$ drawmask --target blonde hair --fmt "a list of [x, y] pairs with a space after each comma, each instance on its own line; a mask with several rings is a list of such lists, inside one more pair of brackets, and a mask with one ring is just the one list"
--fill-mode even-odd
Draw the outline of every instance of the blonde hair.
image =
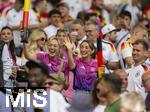
[[41, 39], [41, 35], [43, 35], [43, 33], [46, 37], [47, 39], [47, 36], [45, 32], [41, 29], [37, 29], [39, 30], [33, 30], [30, 35], [29, 38], [27, 46], [29, 52], [35, 54], [39, 51], [37, 43], [38, 40]]
[[123, 107], [132, 111], [133, 112], [143, 112], [145, 109], [145, 105], [144, 100], [142, 96], [135, 92], [130, 92], [132, 93], [129, 93], [122, 97], [121, 103], [121, 107]]

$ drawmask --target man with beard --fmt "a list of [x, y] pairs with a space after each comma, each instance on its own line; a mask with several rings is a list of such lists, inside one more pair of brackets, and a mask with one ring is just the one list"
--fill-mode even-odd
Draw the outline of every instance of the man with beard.
[[106, 107], [104, 112], [120, 112], [120, 97], [122, 82], [118, 76], [113, 73], [114, 74], [108, 74], [103, 76], [105, 77], [102, 77], [102, 80], [98, 86], [100, 87], [98, 87], [100, 90], [100, 95], [105, 97], [108, 102], [107, 106]]
[[102, 29], [101, 31], [103, 35], [102, 46], [104, 60], [106, 68], [105, 70], [106, 72], [104, 73], [112, 72], [112, 70], [114, 70], [118, 68], [119, 68], [119, 58], [118, 58], [116, 50], [114, 44], [111, 42], [114, 42], [116, 40], [117, 36], [116, 34], [117, 30], [112, 24], [107, 24], [109, 25], [105, 25]]

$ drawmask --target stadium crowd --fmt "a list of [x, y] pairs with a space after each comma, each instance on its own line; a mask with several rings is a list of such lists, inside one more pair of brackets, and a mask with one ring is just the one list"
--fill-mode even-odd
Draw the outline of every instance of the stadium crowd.
[[[106, 3], [107, 0], [31, 0], [31, 6], [29, 11], [28, 36], [24, 38], [26, 32], [22, 29], [23, 15], [24, 0], [0, 0], [0, 112], [150, 112], [150, 0], [128, 0], [128, 2], [121, 2], [118, 4], [110, 0], [111, 3]], [[44, 89], [47, 94], [46, 96], [47, 102], [44, 107], [38, 107], [34, 106], [34, 89]], [[11, 100], [9, 96], [18, 97], [17, 95], [22, 94], [24, 91], [26, 99], [30, 93], [31, 101], [24, 100], [25, 107], [21, 106], [21, 100], [19, 100], [19, 105], [15, 108], [13, 102], [6, 102], [7, 97]], [[100, 52], [98, 48], [98, 38], [101, 38], [101, 49], [104, 64], [103, 75], [99, 78], [98, 71], [98, 59], [97, 52]], [[38, 92], [39, 97], [44, 93]], [[6, 104], [11, 105], [6, 108]], [[31, 88], [30, 92], [26, 91]], [[31, 104], [31, 107], [26, 105]], [[25, 38], [27, 42], [23, 41]]]

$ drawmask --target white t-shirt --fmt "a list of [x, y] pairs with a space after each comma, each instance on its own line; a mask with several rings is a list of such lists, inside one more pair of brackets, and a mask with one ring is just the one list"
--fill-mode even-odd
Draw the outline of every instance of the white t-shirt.
[[117, 31], [117, 35], [118, 37], [117, 42], [119, 42], [119, 40], [123, 37], [122, 41], [119, 43], [121, 43], [128, 40], [129, 37], [130, 39], [131, 35], [132, 34], [128, 33], [130, 32], [124, 29], [121, 29], [118, 33]]
[[141, 78], [143, 74], [144, 73], [149, 69], [150, 71], [150, 67], [139, 65], [140, 66], [133, 67], [130, 69], [125, 71], [129, 74], [128, 79], [128, 85], [127, 89], [130, 93], [131, 92], [133, 91], [138, 93], [144, 97], [142, 98], [145, 98], [147, 94], [146, 93], [144, 87], [142, 87], [142, 79]]
[[[119, 62], [119, 58], [118, 58], [116, 50], [114, 45], [110, 42], [103, 40], [102, 41], [102, 51], [104, 59], [109, 62]], [[105, 69], [106, 73], [109, 73], [108, 69]], [[106, 67], [105, 66], [105, 68], [106, 68]]]
[[66, 110], [69, 106], [69, 105], [65, 100], [62, 94], [51, 89], [48, 91], [50, 98], [49, 96], [49, 101], [48, 102], [50, 103], [46, 103], [49, 105], [46, 105], [45, 109], [44, 107], [44, 112], [67, 112], [67, 110]]
[[12, 72], [12, 68], [14, 63], [12, 58], [10, 56], [7, 44], [5, 44], [3, 48], [2, 55], [3, 69], [3, 77], [5, 81], [8, 81], [8, 79]]
[[123, 68], [121, 69], [127, 69], [127, 66], [124, 60], [128, 57], [132, 57], [132, 53], [133, 49], [131, 44], [129, 42], [125, 41], [125, 42], [120, 43], [118, 47], [117, 46], [117, 51], [119, 58], [121, 67]]
[[[13, 26], [20, 25], [23, 20], [23, 11], [22, 10], [18, 12], [14, 9], [10, 9], [12, 10], [8, 11], [6, 18], [7, 20], [7, 25], [11, 27]], [[34, 11], [32, 10], [30, 10], [29, 13], [29, 25], [35, 24], [39, 24], [38, 19]], [[20, 31], [17, 30], [13, 32], [15, 46], [17, 47], [21, 45], [21, 44], [20, 40], [21, 42]]]
[[104, 112], [104, 111], [106, 107], [105, 105], [97, 105], [94, 110], [93, 112]]
[[47, 26], [44, 30], [46, 33], [48, 37], [49, 38], [56, 35], [57, 31], [59, 28], [57, 28], [57, 27], [53, 25], [48, 25], [50, 26]]

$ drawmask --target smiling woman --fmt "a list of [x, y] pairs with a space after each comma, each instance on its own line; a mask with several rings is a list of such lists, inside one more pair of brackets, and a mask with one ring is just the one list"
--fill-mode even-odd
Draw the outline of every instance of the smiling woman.
[[46, 50], [45, 45], [45, 41], [47, 40], [47, 36], [45, 32], [43, 30], [39, 29], [37, 30], [35, 30], [30, 34], [27, 46], [29, 52], [33, 54], [40, 53], [38, 52], [45, 51]]
[[68, 60], [69, 68], [73, 70], [74, 72], [74, 89], [79, 90], [87, 91], [91, 91], [93, 88], [94, 82], [97, 78], [97, 60], [93, 58], [93, 57], [95, 50], [94, 44], [89, 41], [90, 40], [85, 40], [80, 44], [80, 48], [81, 56], [80, 58], [74, 59], [72, 53], [72, 47], [70, 42], [66, 40], [65, 44], [67, 48], [68, 52]]
[[66, 87], [67, 89], [68, 83], [68, 76], [69, 72], [68, 69], [68, 65], [67, 61], [61, 58], [60, 55], [60, 47], [61, 49], [60, 44], [58, 38], [50, 38], [50, 40], [49, 38], [47, 42], [46, 45], [47, 43], [47, 48], [48, 52], [47, 53], [43, 52], [38, 53], [34, 54], [33, 54], [27, 50], [27, 46], [25, 44], [24, 47], [25, 55], [27, 59], [35, 60], [39, 60], [43, 62], [47, 65], [48, 65], [49, 69], [49, 72], [51, 75], [56, 74], [64, 73], [64, 75], [66, 79], [65, 89]]
[[16, 60], [15, 51], [15, 47], [13, 39], [12, 29], [11, 28], [6, 26], [7, 27], [3, 27], [0, 33], [1, 33], [0, 38], [0, 53], [1, 51], [0, 55], [1, 53], [0, 58], [1, 56], [0, 63], [0, 86], [2, 86], [3, 85], [3, 81], [4, 82], [4, 86], [9, 86], [9, 87], [11, 86], [12, 88], [13, 84], [13, 80], [10, 78], [15, 77], [16, 73], [13, 74], [12, 68], [14, 67], [12, 66], [16, 66]]

